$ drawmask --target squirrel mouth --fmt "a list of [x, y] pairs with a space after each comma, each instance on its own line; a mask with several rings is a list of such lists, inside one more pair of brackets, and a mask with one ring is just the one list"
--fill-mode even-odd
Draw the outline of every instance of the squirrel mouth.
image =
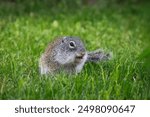
[[82, 56], [76, 56], [77, 59], [82, 59], [84, 57]]

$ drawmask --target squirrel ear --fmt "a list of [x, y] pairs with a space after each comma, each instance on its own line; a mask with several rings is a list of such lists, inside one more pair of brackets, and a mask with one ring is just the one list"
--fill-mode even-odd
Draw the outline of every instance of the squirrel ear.
[[66, 36], [64, 37], [62, 37], [62, 43], [64, 43], [67, 38]]
[[64, 40], [62, 38], [62, 43], [64, 43]]

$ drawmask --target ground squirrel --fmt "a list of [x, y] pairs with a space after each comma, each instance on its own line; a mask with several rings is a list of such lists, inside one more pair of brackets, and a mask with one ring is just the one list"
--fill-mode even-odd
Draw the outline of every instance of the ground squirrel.
[[88, 62], [92, 61], [95, 62], [103, 60], [107, 60], [110, 59], [111, 55], [111, 54], [103, 52], [102, 50], [98, 50], [90, 52], [87, 52], [80, 38], [76, 37], [70, 37], [66, 36], [68, 37], [61, 37], [54, 40], [54, 42], [49, 44], [45, 51], [41, 56], [39, 61], [40, 73], [43, 74], [51, 74], [58, 73], [62, 71], [63, 71], [70, 74], [71, 73], [79, 73], [82, 69], [85, 63]]

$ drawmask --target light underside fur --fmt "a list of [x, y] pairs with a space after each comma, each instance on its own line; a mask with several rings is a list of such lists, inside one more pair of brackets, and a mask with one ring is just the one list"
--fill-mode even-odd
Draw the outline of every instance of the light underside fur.
[[43, 59], [44, 55], [42, 55], [39, 61], [39, 66], [41, 75], [42, 74], [47, 74], [49, 70], [46, 64], [45, 65]]
[[87, 55], [88, 57], [87, 53], [86, 53], [80, 63], [77, 65], [75, 69], [76, 69], [76, 73], [82, 72], [81, 71], [87, 59]]

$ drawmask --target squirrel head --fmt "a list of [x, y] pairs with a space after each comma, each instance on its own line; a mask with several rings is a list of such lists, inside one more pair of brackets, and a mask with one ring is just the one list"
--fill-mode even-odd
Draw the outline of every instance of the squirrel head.
[[57, 53], [54, 58], [55, 58], [55, 60], [59, 63], [64, 65], [69, 64], [79, 63], [83, 61], [83, 59], [87, 58], [85, 56], [87, 55], [86, 50], [81, 40], [79, 39], [81, 38], [75, 37], [62, 37], [60, 38], [59, 39], [59, 43], [54, 49], [56, 52]]

